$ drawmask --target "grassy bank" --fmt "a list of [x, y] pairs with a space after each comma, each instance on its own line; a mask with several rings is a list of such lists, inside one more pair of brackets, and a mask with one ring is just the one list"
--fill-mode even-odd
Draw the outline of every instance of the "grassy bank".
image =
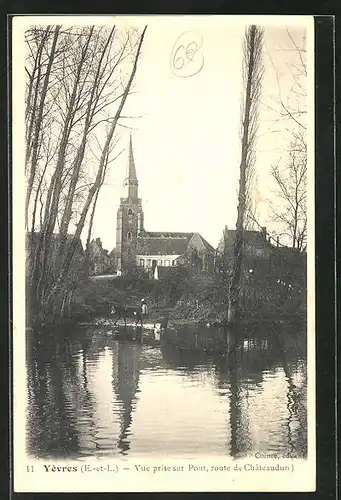
[[[138, 307], [142, 298], [146, 299], [150, 312], [149, 322], [158, 321], [167, 314], [169, 315], [169, 324], [174, 326], [197, 325], [222, 326], [226, 323], [228, 282], [224, 276], [191, 272], [185, 269], [179, 269], [169, 277], [162, 280], [155, 280], [149, 279], [142, 273], [137, 273], [127, 276], [116, 278], [104, 278], [95, 280], [87, 279], [80, 283], [75, 291], [69, 313], [66, 317], [61, 318], [51, 315], [50, 324], [76, 324], [82, 322], [90, 322], [97, 317], [108, 316], [112, 304], [119, 304], [123, 306]], [[241, 322], [247, 324], [258, 322], [264, 324], [280, 323], [306, 325], [306, 290], [301, 287], [278, 283], [271, 274], [264, 277], [247, 277], [242, 286], [240, 301], [241, 305]]]

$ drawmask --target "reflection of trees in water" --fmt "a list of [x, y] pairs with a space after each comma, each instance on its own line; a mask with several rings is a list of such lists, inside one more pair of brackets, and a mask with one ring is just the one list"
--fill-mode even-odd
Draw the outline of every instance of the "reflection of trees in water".
[[[136, 398], [136, 393], [138, 392], [139, 376], [141, 368], [141, 364], [140, 360], [142, 347], [140, 343], [126, 342], [119, 342], [113, 350], [112, 348], [113, 356], [112, 379], [113, 389], [118, 399], [122, 404], [120, 412], [120, 433], [117, 445], [120, 452], [124, 455], [130, 450], [129, 433], [132, 421], [132, 415]], [[114, 411], [117, 410], [115, 406]]]
[[223, 330], [210, 330], [202, 328], [190, 329], [183, 328], [175, 331], [171, 330], [165, 332], [162, 338], [160, 346], [164, 361], [171, 367], [177, 369], [179, 367], [187, 371], [192, 371], [202, 364], [206, 364], [213, 363], [213, 355], [215, 351], [221, 347], [225, 350], [226, 344]]
[[67, 345], [65, 349], [64, 341], [57, 341], [52, 337], [39, 340], [33, 339], [27, 343], [28, 359], [27, 375], [28, 391], [27, 440], [28, 454], [43, 456], [56, 456], [63, 457], [77, 452], [79, 447], [79, 436], [74, 415], [70, 408], [74, 394], [68, 380], [74, 380], [76, 371], [75, 358], [71, 356]]
[[209, 363], [210, 359], [208, 354], [204, 351], [192, 351], [188, 348], [184, 348], [178, 344], [173, 344], [165, 342], [161, 342], [161, 350], [163, 358], [166, 363], [166, 365], [172, 368], [177, 369], [181, 368], [185, 371], [190, 372], [194, 371], [200, 365]]
[[[78, 414], [77, 416], [84, 421], [86, 416], [87, 425], [85, 433], [82, 426], [82, 440], [88, 441], [86, 448], [93, 447], [97, 448], [97, 444], [96, 439], [97, 429], [95, 421], [96, 403], [89, 389], [89, 377], [88, 373], [89, 367], [93, 360], [93, 351], [91, 353], [92, 339], [84, 336], [80, 342], [80, 370], [79, 375], [81, 383], [80, 386], [80, 402]], [[82, 443], [82, 444], [84, 448], [84, 443]]]
[[[257, 386], [261, 386], [265, 372], [275, 371], [278, 366], [282, 368], [286, 378], [287, 384], [286, 396], [287, 400], [287, 417], [284, 423], [287, 430], [287, 435], [283, 436], [283, 440], [288, 442], [289, 452], [304, 456], [306, 452], [306, 409], [302, 403], [302, 398], [298, 394], [298, 388], [293, 381], [293, 368], [298, 365], [297, 355], [299, 349], [289, 349], [287, 353], [284, 347], [285, 339], [281, 342], [278, 333], [273, 331], [271, 336], [265, 339], [259, 338], [244, 339], [238, 332], [234, 346], [230, 351], [225, 363], [216, 364], [221, 378], [225, 373], [230, 389], [230, 418], [231, 434], [230, 451], [232, 456], [244, 455], [251, 447], [251, 440], [247, 421], [248, 413], [248, 388], [253, 389]], [[292, 347], [292, 336], [287, 342]], [[302, 388], [306, 387], [306, 379], [302, 383]], [[292, 431], [295, 423], [295, 432]], [[301, 399], [301, 405], [298, 404]]]
[[[275, 331], [251, 330], [247, 335], [242, 331], [227, 331], [223, 332], [212, 330], [189, 329], [184, 331], [170, 332], [165, 336], [161, 345], [162, 354], [167, 363], [175, 368], [180, 367], [190, 372], [195, 370], [198, 366], [212, 363], [215, 367], [217, 385], [219, 389], [227, 389], [230, 404], [229, 419], [231, 430], [229, 448], [232, 456], [245, 455], [252, 447], [249, 417], [250, 413], [249, 394], [255, 390], [262, 391], [265, 373], [275, 373], [278, 368], [283, 369], [287, 383], [286, 397], [287, 401], [287, 417], [285, 422], [278, 422], [280, 428], [287, 430], [282, 440], [288, 441], [289, 451], [302, 455], [306, 455], [306, 434], [307, 428], [306, 421], [307, 415], [305, 399], [306, 376], [302, 382], [300, 390], [294, 382], [294, 372], [299, 365], [305, 371], [305, 339], [301, 334], [291, 335], [284, 331]], [[303, 359], [299, 364], [298, 359]], [[278, 338], [282, 339], [279, 344]]]
[[280, 336], [275, 334], [273, 344], [274, 348], [277, 352], [287, 381], [287, 404], [288, 416], [287, 425], [288, 441], [291, 453], [296, 453], [298, 450], [304, 457], [307, 452], [307, 403], [306, 399], [307, 377], [307, 370], [306, 363], [301, 362], [296, 364], [296, 368], [304, 378], [300, 387], [295, 381], [295, 370], [288, 362], [284, 348]]
[[[28, 394], [27, 437], [28, 452], [37, 456], [47, 456], [61, 457], [79, 454], [80, 449], [99, 448], [97, 443], [96, 404], [94, 396], [89, 389], [89, 367], [94, 365], [106, 345], [110, 343], [113, 358], [112, 375], [112, 386], [121, 405], [120, 412], [120, 435], [117, 447], [124, 453], [129, 450], [128, 434], [132, 419], [132, 413], [139, 380], [141, 344], [111, 340], [101, 332], [97, 335], [86, 335], [84, 331], [78, 339], [75, 335], [69, 339], [58, 331], [55, 335], [36, 337], [27, 343], [27, 372]], [[118, 411], [116, 405], [113, 411]]]
[[[130, 448], [129, 437], [138, 389], [140, 370], [147, 366], [164, 364], [189, 374], [204, 366], [213, 368], [218, 389], [224, 389], [229, 399], [229, 414], [230, 436], [227, 445], [232, 456], [244, 455], [251, 448], [249, 394], [262, 391], [265, 371], [274, 373], [278, 368], [283, 369], [286, 381], [287, 417], [281, 428], [283, 439], [294, 453], [306, 454], [306, 438], [306, 388], [305, 343], [301, 336], [291, 336], [282, 331], [276, 332], [241, 332], [237, 335], [213, 329], [191, 329], [165, 332], [160, 342], [160, 350], [158, 356], [147, 355], [139, 342], [118, 341], [103, 334], [83, 333], [67, 341], [58, 335], [29, 342], [27, 352], [29, 409], [27, 439], [29, 452], [43, 456], [65, 456], [79, 453], [79, 449], [96, 447], [96, 402], [88, 387], [89, 379], [93, 376], [88, 367], [94, 364], [105, 347], [109, 345], [112, 355], [112, 386], [117, 398], [112, 410], [120, 415], [120, 433], [117, 444], [113, 445], [113, 451], [118, 447], [122, 454], [127, 454]], [[204, 377], [207, 370], [203, 368]]]
[[250, 435], [249, 412], [249, 384], [258, 385], [262, 377], [261, 373], [255, 372], [251, 380], [250, 375], [245, 376], [244, 351], [245, 346], [241, 337], [235, 336], [233, 332], [227, 330], [226, 335], [227, 350], [226, 353], [220, 353], [216, 355], [215, 364], [217, 385], [219, 389], [228, 388], [229, 408], [230, 439], [227, 445], [232, 457], [236, 457], [244, 455], [252, 448], [252, 443]]

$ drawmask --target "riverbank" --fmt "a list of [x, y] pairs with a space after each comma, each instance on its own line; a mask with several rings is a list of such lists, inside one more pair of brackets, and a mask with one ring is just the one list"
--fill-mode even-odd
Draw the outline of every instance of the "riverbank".
[[[152, 327], [168, 317], [168, 328], [173, 329], [196, 328], [228, 328], [229, 326], [224, 319], [223, 313], [220, 314], [221, 320], [215, 315], [213, 310], [209, 316], [200, 314], [196, 309], [191, 310], [189, 315], [182, 317], [183, 308], [166, 309], [161, 308], [154, 310], [144, 318], [144, 324], [148, 327]], [[294, 334], [298, 331], [306, 330], [307, 321], [304, 315], [299, 316], [284, 312], [281, 315], [275, 314], [268, 315], [258, 310], [258, 315], [251, 311], [245, 313], [239, 320], [235, 327], [239, 330], [248, 330], [252, 331], [261, 327], [267, 329], [280, 329], [291, 330]], [[107, 315], [96, 315], [94, 318], [86, 314], [68, 318], [62, 322], [48, 322], [41, 324], [32, 324], [26, 328], [26, 332], [38, 332], [43, 333], [46, 331], [69, 331], [86, 326], [100, 327], [113, 325], [114, 319]], [[132, 319], [127, 319], [127, 326], [134, 326], [136, 322]], [[124, 326], [124, 320], [120, 319], [117, 324], [117, 328]]]
[[[146, 301], [149, 309], [148, 323], [160, 323], [165, 317], [169, 317], [169, 326], [175, 328], [196, 326], [219, 327], [226, 326], [227, 309], [226, 296], [226, 289], [217, 277], [206, 275], [190, 276], [184, 277], [179, 275], [171, 280], [157, 281], [134, 276], [130, 277], [114, 278], [110, 276], [97, 280], [88, 279], [79, 285], [74, 294], [70, 315], [60, 318], [53, 314], [44, 324], [34, 325], [27, 321], [27, 326], [37, 329], [48, 328], [54, 325], [66, 325], [73, 326], [84, 323], [90, 324], [97, 318], [109, 317], [112, 305], [118, 304], [124, 307], [138, 308], [143, 297]], [[265, 281], [264, 283], [258, 282], [243, 290], [241, 297], [241, 317], [238, 323], [247, 327], [258, 323], [270, 325], [276, 324], [293, 325], [294, 329], [306, 327], [306, 293], [282, 290], [280, 286], [274, 286]]]

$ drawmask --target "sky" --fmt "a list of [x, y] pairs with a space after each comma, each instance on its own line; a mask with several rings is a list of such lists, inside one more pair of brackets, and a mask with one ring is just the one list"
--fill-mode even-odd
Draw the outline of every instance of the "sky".
[[[139, 195], [142, 199], [145, 218], [145, 229], [152, 231], [182, 231], [199, 232], [215, 247], [219, 242], [224, 226], [235, 228], [240, 154], [240, 110], [242, 86], [242, 46], [245, 23], [226, 19], [168, 18], [149, 20], [134, 87], [134, 93], [127, 102], [123, 115], [138, 117], [121, 121], [130, 129], [120, 128], [121, 137], [116, 150], [126, 149], [112, 165], [100, 194], [94, 223], [93, 236], [101, 238], [105, 248], [111, 250], [115, 245], [116, 214], [120, 198], [124, 193], [123, 183], [128, 159], [129, 134], [131, 133], [139, 187]], [[275, 124], [278, 114], [261, 105], [256, 171], [257, 181], [257, 211], [260, 223], [266, 225], [269, 217], [266, 199], [271, 196], [269, 173], [271, 165], [277, 162], [287, 141], [286, 124]], [[293, 79], [287, 67], [298, 62], [285, 25], [272, 25], [265, 28], [264, 41], [264, 73], [262, 102], [272, 105], [278, 98], [278, 86], [274, 67], [278, 68], [282, 97], [287, 94]], [[173, 47], [181, 33], [188, 32], [183, 43], [201, 39], [202, 68], [198, 73], [186, 78], [180, 77], [172, 72], [171, 57]], [[300, 45], [306, 36], [304, 23], [287, 27]]]
[[[139, 196], [142, 200], [146, 230], [153, 231], [199, 232], [216, 248], [226, 224], [230, 228], [235, 228], [239, 175], [242, 86], [242, 47], [245, 27], [253, 22], [265, 28], [263, 49], [264, 75], [259, 109], [260, 113], [259, 139], [257, 144], [256, 183], [254, 194], [257, 199], [257, 219], [261, 225], [271, 227], [268, 200], [275, 202], [269, 173], [272, 165], [281, 160], [290, 137], [288, 130], [293, 124], [279, 119], [278, 102], [280, 92], [283, 101], [287, 99], [293, 84], [292, 67], [300, 62], [290, 35], [300, 47], [309, 37], [313, 24], [313, 18], [297, 16], [286, 17], [207, 16], [89, 17], [75, 17], [76, 24], [95, 24], [114, 23], [123, 28], [148, 26], [143, 44], [133, 88], [134, 93], [128, 98], [122, 114], [129, 118], [122, 119], [118, 128], [120, 139], [112, 155], [123, 152], [110, 166], [98, 199], [92, 234], [94, 238], [101, 238], [104, 248], [111, 250], [116, 246], [116, 215], [120, 200], [124, 194], [123, 181], [126, 175], [129, 139], [131, 132], [139, 187]], [[185, 47], [193, 48], [195, 43], [200, 47], [194, 54], [192, 63], [183, 70], [176, 67], [185, 55]], [[53, 17], [45, 23], [66, 23], [66, 18]], [[97, 165], [89, 165], [92, 172]], [[74, 20], [68, 17], [68, 25]]]

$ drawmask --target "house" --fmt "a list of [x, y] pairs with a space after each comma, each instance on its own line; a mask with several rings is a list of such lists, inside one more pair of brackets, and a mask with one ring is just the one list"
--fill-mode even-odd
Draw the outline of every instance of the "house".
[[[247, 261], [269, 261], [272, 250], [272, 246], [267, 236], [266, 228], [264, 226], [260, 231], [252, 230], [244, 230], [243, 235], [243, 258]], [[225, 262], [229, 263], [233, 263], [236, 231], [229, 229], [225, 226], [222, 237], [218, 245], [217, 250], [217, 254], [224, 256]]]
[[193, 266], [203, 271], [213, 270], [215, 250], [198, 232], [154, 232], [145, 230], [144, 217], [141, 198], [138, 197], [138, 183], [132, 145], [132, 141], [130, 136], [127, 174], [124, 184], [126, 191], [126, 196], [121, 199], [117, 214], [116, 237], [116, 265], [118, 271], [126, 272], [131, 265], [143, 268], [149, 271], [152, 277], [156, 268], [169, 267], [181, 265]]
[[103, 274], [112, 270], [112, 259], [110, 255], [107, 250], [103, 249], [102, 243], [100, 237], [92, 240], [89, 244], [88, 253], [89, 251], [89, 259], [91, 267], [91, 272], [96, 275]]
[[[258, 231], [243, 230], [243, 255], [242, 268], [248, 272], [251, 268], [253, 271], [262, 272], [267, 276], [271, 276], [289, 283], [299, 283], [300, 288], [304, 288], [306, 281], [306, 254], [301, 252], [297, 249], [284, 246], [279, 244], [278, 237], [276, 244], [272, 244], [265, 227]], [[234, 256], [235, 230], [230, 230], [225, 226], [222, 237], [217, 249], [217, 261], [222, 258], [225, 265], [229, 268], [233, 263]]]
[[111, 266], [113, 270], [116, 270], [116, 259], [117, 261], [116, 254], [116, 248], [113, 248], [108, 254], [109, 257], [111, 262]]
[[186, 266], [194, 266], [201, 270], [208, 271], [213, 268], [214, 258], [214, 249], [199, 233], [153, 232], [143, 231], [137, 239], [136, 244], [136, 261], [138, 266], [154, 270], [156, 266], [161, 267], [167, 267], [183, 265]]

